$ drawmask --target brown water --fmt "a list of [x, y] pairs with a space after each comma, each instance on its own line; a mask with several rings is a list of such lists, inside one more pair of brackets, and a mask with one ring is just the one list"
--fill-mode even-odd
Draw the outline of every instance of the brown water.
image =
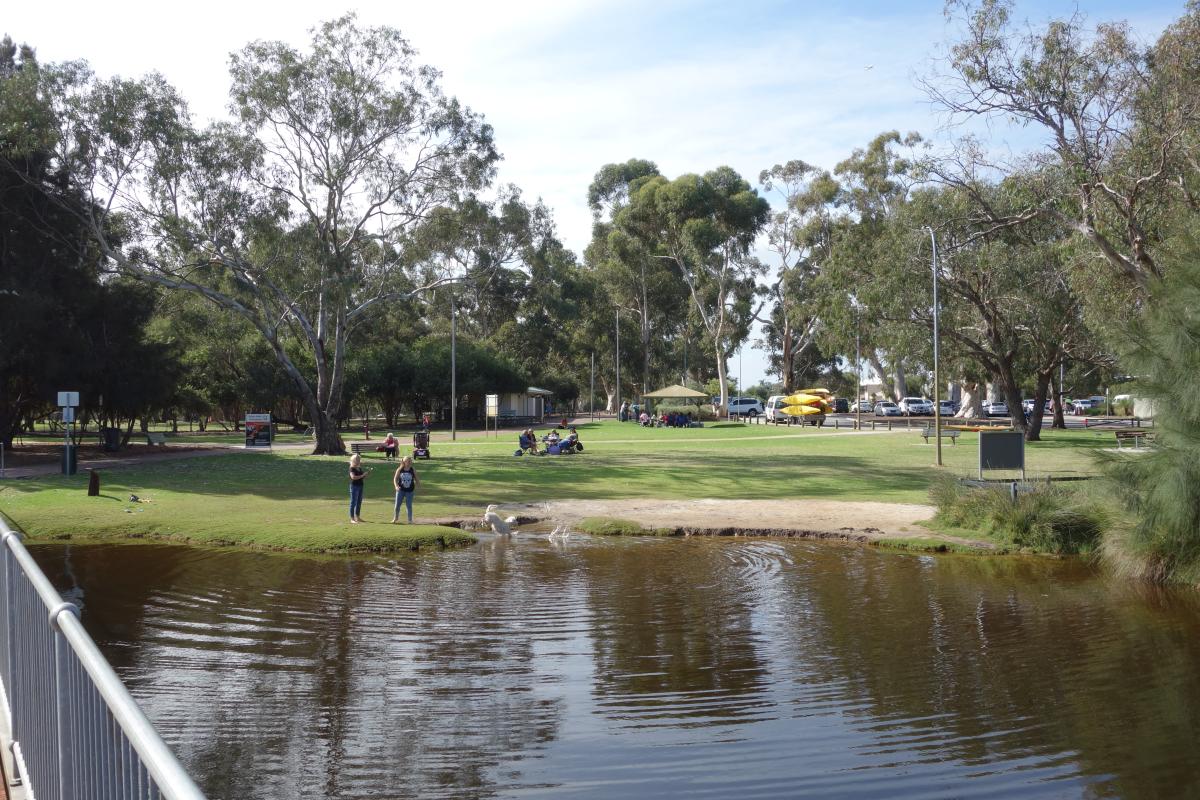
[[1099, 578], [1080, 562], [896, 555], [859, 547], [788, 541], [573, 539], [564, 544], [520, 536], [457, 552], [375, 560], [320, 559], [154, 545], [41, 547], [34, 552], [60, 588], [84, 606], [84, 622], [160, 730], [212, 798], [663, 797], [1199, 797], [1200, 788], [1200, 601], [1195, 593], [1148, 590]]

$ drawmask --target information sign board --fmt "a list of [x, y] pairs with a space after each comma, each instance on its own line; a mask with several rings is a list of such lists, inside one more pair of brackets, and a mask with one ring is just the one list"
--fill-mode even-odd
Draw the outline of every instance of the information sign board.
[[57, 404], [61, 407], [79, 407], [79, 391], [61, 391], [57, 393], [58, 400]]
[[1023, 480], [1025, 475], [1025, 443], [1024, 434], [1020, 431], [979, 431], [979, 475], [982, 480], [984, 469], [1011, 470], [1021, 470]]
[[247, 413], [244, 421], [245, 437], [245, 447], [272, 447], [272, 431], [271, 414], [253, 414]]
[[499, 395], [495, 394], [490, 394], [485, 396], [486, 416], [491, 417], [497, 417], [499, 414]]

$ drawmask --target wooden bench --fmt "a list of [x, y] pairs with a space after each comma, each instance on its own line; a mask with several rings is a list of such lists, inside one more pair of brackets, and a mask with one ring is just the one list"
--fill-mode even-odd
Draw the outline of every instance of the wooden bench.
[[379, 445], [379, 442], [363, 441], [349, 443], [352, 454], [374, 453]]
[[152, 446], [157, 445], [161, 445], [165, 446], [166, 442], [165, 434], [152, 432], [147, 432], [145, 435], [148, 441], [148, 444]]
[[[950, 437], [952, 444], [956, 445], [956, 440], [962, 432], [956, 429], [942, 429], [941, 434], [942, 438]], [[921, 434], [927, 444], [930, 437], [933, 437], [936, 433], [934, 428], [927, 427], [921, 430]]]
[[1132, 442], [1134, 449], [1138, 449], [1142, 446], [1152, 444], [1154, 437], [1152, 432], [1138, 429], [1130, 429], [1113, 431], [1118, 445], [1118, 449], [1123, 449], [1123, 445], [1127, 442]]

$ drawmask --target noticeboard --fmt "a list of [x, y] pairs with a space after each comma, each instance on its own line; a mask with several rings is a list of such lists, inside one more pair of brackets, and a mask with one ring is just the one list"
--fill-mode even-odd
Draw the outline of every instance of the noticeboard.
[[979, 474], [982, 479], [984, 470], [1020, 470], [1024, 479], [1025, 467], [1025, 439], [1022, 431], [979, 431]]
[[495, 394], [490, 394], [485, 396], [486, 417], [497, 417], [499, 414], [499, 395]]
[[78, 391], [59, 391], [57, 395], [58, 400], [57, 404], [61, 407], [78, 407], [80, 404], [80, 395]]
[[251, 414], [247, 413], [244, 422], [246, 448], [257, 447], [272, 447], [272, 429], [271, 414]]

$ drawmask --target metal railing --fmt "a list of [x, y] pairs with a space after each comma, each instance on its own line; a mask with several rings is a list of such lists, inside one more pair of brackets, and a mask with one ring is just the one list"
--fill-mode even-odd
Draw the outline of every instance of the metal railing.
[[21, 533], [0, 513], [0, 736], [10, 736], [3, 744], [11, 749], [9, 782], [33, 800], [74, 800], [81, 797], [114, 800], [205, 800], [202, 794], [140, 709], [80, 623], [78, 606], [63, 601], [21, 542]]

